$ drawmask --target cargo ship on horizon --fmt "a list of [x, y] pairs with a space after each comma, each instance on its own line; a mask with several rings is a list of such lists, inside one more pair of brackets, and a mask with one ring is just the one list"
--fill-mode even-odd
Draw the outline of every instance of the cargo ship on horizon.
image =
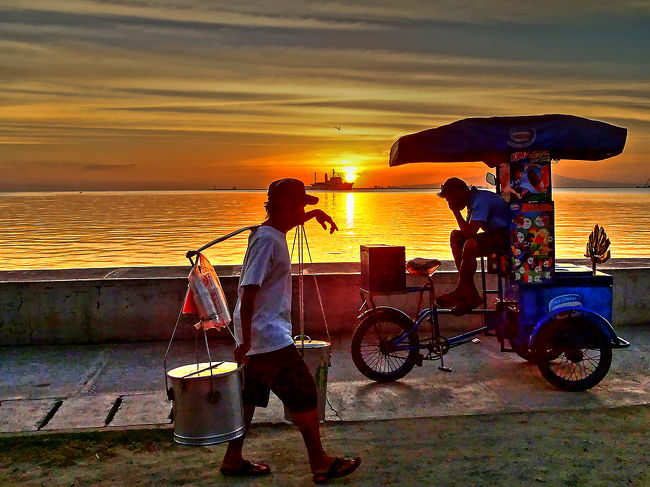
[[332, 174], [329, 178], [327, 173], [324, 174], [324, 181], [318, 182], [316, 172], [314, 175], [314, 183], [308, 187], [313, 190], [338, 190], [347, 191], [351, 190], [354, 183], [352, 182], [347, 182], [343, 181], [342, 177], [335, 172], [335, 170], [332, 170]]

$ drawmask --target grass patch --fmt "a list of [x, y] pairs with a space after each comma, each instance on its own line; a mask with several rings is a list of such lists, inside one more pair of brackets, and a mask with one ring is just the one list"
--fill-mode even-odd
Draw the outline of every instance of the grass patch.
[[169, 429], [146, 429], [141, 430], [100, 431], [42, 434], [26, 436], [0, 437], [0, 465], [10, 464], [30, 464], [47, 468], [66, 467], [72, 466], [80, 461], [90, 461], [115, 457], [117, 448], [122, 448], [134, 453], [142, 452], [165, 451], [174, 447], [170, 439], [171, 434]]
[[[647, 426], [650, 422], [650, 406], [632, 406], [612, 409], [534, 412], [471, 416], [457, 416], [348, 423], [326, 423], [321, 430], [324, 446], [329, 453], [362, 456], [362, 466], [352, 477], [337, 481], [337, 485], [373, 486], [380, 485], [509, 486], [617, 486], [638, 487], [650, 485]], [[297, 428], [282, 425], [256, 426], [246, 441], [244, 453], [248, 459], [270, 463], [274, 474], [268, 478], [225, 481], [218, 471], [226, 446], [186, 447], [174, 444], [171, 428], [157, 429], [26, 435], [0, 437], [0, 486], [42, 486], [99, 485], [103, 486], [202, 485], [274, 486], [312, 485], [306, 453]]]

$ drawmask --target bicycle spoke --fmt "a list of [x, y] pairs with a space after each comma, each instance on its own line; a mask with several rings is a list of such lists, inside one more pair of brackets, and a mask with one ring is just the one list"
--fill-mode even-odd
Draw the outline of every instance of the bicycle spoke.
[[578, 350], [582, 355], [580, 360], [574, 362], [567, 355], [567, 351], [565, 351], [558, 357], [548, 364], [554, 372], [556, 376], [570, 382], [575, 382], [584, 380], [593, 374], [597, 369], [601, 361], [601, 353], [598, 347]]
[[382, 354], [381, 353], [377, 351], [372, 354], [373, 360], [370, 364], [370, 362], [367, 362], [369, 366], [370, 366], [373, 368], [380, 362], [382, 358]]
[[362, 343], [368, 343], [368, 345], [363, 345], [366, 346], [379, 346], [379, 345], [381, 342], [382, 341], [378, 338], [375, 340], [370, 339], [370, 337], [364, 337], [364, 339]]
[[395, 356], [389, 355], [387, 355], [387, 361], [390, 366], [390, 371], [398, 369], [401, 364], [399, 364], [398, 360]]
[[583, 360], [583, 362], [578, 363], [578, 367], [581, 373], [580, 376], [581, 379], [583, 379], [588, 376], [591, 372], [592, 371], [588, 370], [586, 365]]

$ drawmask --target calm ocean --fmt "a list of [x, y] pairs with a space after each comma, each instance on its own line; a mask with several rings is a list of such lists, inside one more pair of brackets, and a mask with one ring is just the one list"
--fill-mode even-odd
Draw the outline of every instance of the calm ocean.
[[[265, 191], [229, 191], [100, 192], [38, 193], [0, 193], [0, 269], [6, 270], [92, 267], [186, 265], [185, 252], [243, 226], [259, 223], [264, 219]], [[451, 259], [447, 237], [456, 224], [444, 201], [438, 198], [434, 190], [359, 191], [349, 193], [315, 192], [321, 200], [318, 206], [330, 214], [338, 224], [340, 231], [331, 236], [313, 221], [305, 225], [313, 262], [358, 261], [360, 244], [380, 244], [405, 245], [408, 258], [419, 256]], [[558, 258], [579, 258], [583, 256], [587, 238], [595, 223], [603, 225], [612, 243], [612, 257], [650, 257], [650, 191], [646, 189], [557, 189], [553, 192], [556, 208], [556, 252]], [[241, 263], [246, 247], [246, 232], [214, 247], [206, 253], [214, 265]], [[294, 235], [290, 232], [288, 239], [290, 246]]]

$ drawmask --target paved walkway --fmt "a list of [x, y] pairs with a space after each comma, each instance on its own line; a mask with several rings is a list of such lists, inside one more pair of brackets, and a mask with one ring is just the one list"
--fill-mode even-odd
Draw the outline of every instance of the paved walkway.
[[[584, 393], [569, 393], [556, 390], [541, 377], [536, 367], [513, 354], [501, 353], [495, 337], [480, 337], [479, 343], [470, 343], [451, 350], [445, 357], [446, 363], [454, 369], [451, 374], [437, 369], [438, 362], [426, 362], [397, 383], [379, 384], [365, 379], [352, 364], [349, 351], [349, 338], [334, 338], [332, 349], [332, 365], [329, 371], [327, 421], [357, 421], [565, 409], [591, 409], [650, 403], [650, 325], [616, 329], [620, 335], [633, 343], [629, 349], [615, 350], [612, 365], [608, 375], [599, 385]], [[9, 433], [100, 428], [105, 429], [169, 424], [171, 404], [165, 394], [163, 359], [167, 343], [144, 343], [79, 346], [25, 347], [0, 347], [0, 433]], [[170, 354], [169, 368], [194, 362], [194, 344], [175, 342]], [[284, 417], [282, 404], [273, 395], [269, 408], [257, 410], [254, 421], [260, 423], [281, 423]], [[213, 349], [213, 359], [229, 360], [232, 355], [232, 343], [219, 343]]]

